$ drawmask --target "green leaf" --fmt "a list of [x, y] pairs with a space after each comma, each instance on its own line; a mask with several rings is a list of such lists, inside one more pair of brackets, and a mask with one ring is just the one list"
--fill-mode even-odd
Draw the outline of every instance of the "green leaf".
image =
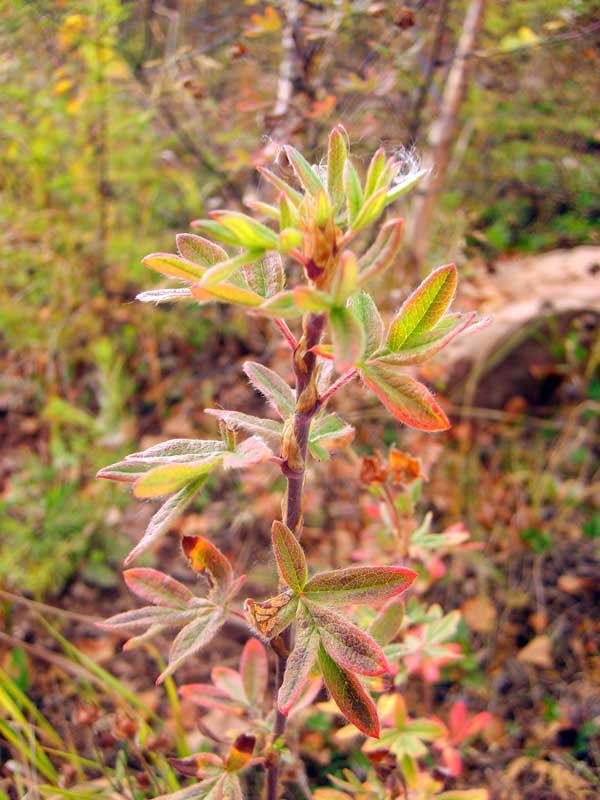
[[274, 296], [283, 289], [284, 283], [284, 273], [282, 260], [280, 254], [276, 252], [268, 252], [261, 259], [251, 264], [244, 265], [242, 269], [245, 277], [251, 290], [262, 297], [266, 298]]
[[207, 289], [225, 281], [241, 268], [252, 263], [256, 257], [256, 252], [246, 252], [218, 263], [209, 268], [205, 273], [198, 285], [199, 287]]
[[298, 599], [289, 589], [263, 602], [258, 602], [249, 597], [245, 602], [244, 609], [248, 622], [263, 638], [269, 640], [281, 633], [294, 619], [298, 606]]
[[283, 148], [296, 176], [306, 192], [310, 195], [315, 195], [320, 190], [324, 190], [323, 184], [315, 169], [309, 164], [299, 151], [289, 145], [285, 145]]
[[368, 676], [380, 675], [388, 671], [389, 667], [382, 649], [370, 636], [355, 625], [339, 614], [314, 602], [310, 602], [307, 594], [303, 602], [310, 614], [319, 633], [322, 645], [333, 660], [345, 669]]
[[296, 593], [301, 592], [308, 578], [308, 572], [306, 560], [303, 549], [290, 529], [282, 521], [274, 521], [272, 527], [272, 542], [280, 578]]
[[328, 606], [338, 606], [379, 602], [401, 594], [409, 588], [417, 577], [417, 573], [410, 569], [398, 566], [353, 566], [347, 568], [319, 573], [311, 578], [303, 589], [307, 599]]
[[460, 313], [445, 315], [435, 328], [411, 338], [411, 344], [403, 345], [400, 351], [391, 353], [386, 351], [376, 356], [378, 362], [393, 366], [405, 366], [421, 364], [430, 358], [442, 349], [455, 338], [470, 327], [476, 318], [476, 312], [469, 312], [464, 314]]
[[201, 303], [214, 302], [232, 303], [244, 306], [257, 307], [263, 303], [263, 298], [254, 292], [241, 288], [230, 283], [220, 283], [216, 284], [211, 284], [208, 288], [195, 283], [191, 288], [192, 296]]
[[343, 179], [343, 174], [348, 152], [347, 143], [347, 134], [345, 130], [341, 125], [337, 125], [330, 133], [328, 145], [327, 168], [327, 186], [335, 211], [340, 209], [344, 200]]
[[248, 361], [243, 365], [243, 369], [253, 387], [258, 391], [271, 403], [282, 419], [287, 419], [295, 412], [295, 395], [290, 386], [275, 372], [259, 363]]
[[140, 598], [157, 605], [179, 608], [186, 608], [189, 602], [194, 599], [193, 593], [180, 582], [157, 570], [149, 568], [134, 568], [124, 571], [124, 579], [129, 589]]
[[294, 300], [297, 307], [303, 311], [316, 312], [326, 311], [330, 308], [331, 303], [327, 295], [320, 291], [309, 286], [300, 285], [293, 289]]
[[282, 291], [265, 301], [255, 312], [255, 313], [270, 317], [287, 318], [294, 318], [302, 315], [302, 310], [298, 308], [295, 302], [293, 291]]
[[338, 439], [344, 439], [354, 435], [354, 428], [342, 420], [335, 414], [327, 414], [313, 419], [310, 430], [308, 443], [311, 454], [316, 458], [322, 460], [329, 460], [329, 451], [323, 447], [321, 443]]
[[387, 194], [387, 206], [409, 191], [428, 174], [429, 170], [427, 169], [422, 169], [399, 178], [394, 183], [394, 184]]
[[386, 188], [382, 188], [366, 199], [351, 224], [352, 231], [357, 232], [370, 225], [378, 219], [385, 208], [386, 202]]
[[177, 249], [182, 257], [203, 267], [209, 267], [228, 258], [228, 254], [223, 248], [207, 239], [193, 234], [184, 233], [176, 234]]
[[234, 246], [239, 246], [239, 242], [236, 236], [225, 226], [213, 220], [201, 219], [190, 222], [192, 228], [199, 230], [211, 237], [227, 244]]
[[358, 173], [349, 158], [345, 165], [343, 175], [344, 190], [345, 194], [348, 214], [348, 222], [351, 226], [363, 205], [363, 191]]
[[280, 192], [284, 194], [291, 204], [296, 208], [303, 202], [303, 195], [275, 174], [263, 167], [258, 167], [257, 171]]
[[103, 468], [97, 472], [96, 477], [117, 482], [129, 483], [133, 483], [151, 469], [149, 464], [126, 459]]
[[282, 684], [277, 697], [277, 704], [280, 711], [286, 716], [300, 696], [314, 666], [317, 659], [320, 638], [309, 613], [303, 608], [297, 620], [294, 648], [288, 657]]
[[404, 601], [398, 597], [393, 597], [379, 610], [375, 618], [371, 623], [367, 631], [378, 644], [384, 646], [390, 643], [397, 636], [401, 629], [404, 617]]
[[222, 210], [211, 212], [210, 217], [229, 231], [235, 236], [237, 245], [252, 250], [261, 250], [276, 249], [278, 244], [277, 234], [264, 224], [241, 212]]
[[219, 419], [229, 428], [233, 430], [243, 430], [260, 438], [267, 444], [276, 455], [280, 454], [281, 446], [281, 440], [283, 429], [282, 423], [269, 419], [257, 417], [240, 412], [221, 409], [205, 409], [206, 413]]
[[166, 495], [178, 490], [188, 483], [194, 482], [202, 476], [212, 471], [223, 459], [223, 454], [213, 456], [188, 464], [170, 464], [156, 467], [135, 482], [133, 489], [134, 495], [139, 498], [152, 498]]
[[386, 169], [386, 162], [385, 149], [380, 147], [374, 154], [370, 162], [365, 183], [365, 197], [369, 197], [374, 193], [382, 188], [380, 184], [384, 182], [379, 179], [385, 177]]
[[449, 428], [450, 424], [444, 412], [424, 385], [391, 367], [371, 361], [361, 371], [364, 382], [378, 398], [393, 416], [408, 425], [419, 430], [432, 431], [443, 431]]
[[186, 660], [194, 655], [211, 641], [223, 625], [226, 618], [225, 610], [220, 607], [213, 607], [212, 611], [206, 610], [181, 630], [173, 642], [169, 654], [169, 664], [156, 681], [156, 685], [160, 684]]
[[185, 439], [181, 438], [158, 443], [145, 450], [133, 453], [126, 457], [126, 461], [138, 462], [154, 466], [163, 464], [196, 462], [209, 457], [215, 457], [224, 453], [224, 444], [218, 440]]
[[364, 345], [364, 331], [360, 323], [349, 309], [344, 307], [334, 307], [329, 314], [329, 324], [332, 340], [335, 363], [340, 372], [345, 372], [355, 366], [356, 362], [361, 358]]
[[432, 272], [414, 292], [408, 298], [392, 321], [386, 343], [390, 351], [397, 352], [411, 344], [413, 340], [435, 327], [445, 313], [452, 301], [457, 287], [457, 273], [455, 265], [451, 264], [439, 268]]
[[336, 663], [321, 645], [318, 655], [319, 663], [325, 683], [333, 699], [346, 719], [367, 736], [379, 738], [379, 721], [374, 703], [368, 695], [356, 677]]
[[201, 476], [198, 480], [190, 482], [165, 501], [152, 517], [141, 540], [128, 555], [124, 562], [126, 566], [166, 534], [175, 521], [183, 512], [207, 480], [207, 476]]
[[361, 290], [350, 297], [348, 301], [348, 306], [363, 328], [365, 341], [362, 356], [366, 359], [373, 354], [381, 345], [384, 329], [383, 321], [375, 304], [371, 296], [365, 291]]
[[177, 255], [166, 253], [152, 253], [142, 259], [142, 263], [147, 267], [168, 277], [176, 278], [188, 281], [195, 281], [202, 277], [206, 270], [192, 261]]
[[268, 680], [268, 662], [265, 647], [257, 638], [250, 638], [246, 643], [243, 650], [240, 663], [240, 672], [246, 696], [251, 705], [256, 706], [263, 702], [267, 688]]

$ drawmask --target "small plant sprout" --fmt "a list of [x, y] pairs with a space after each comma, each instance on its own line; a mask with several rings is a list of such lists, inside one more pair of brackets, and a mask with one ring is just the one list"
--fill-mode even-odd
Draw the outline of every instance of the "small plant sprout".
[[[475, 312], [448, 312], [457, 288], [457, 269], [452, 263], [436, 268], [407, 298], [386, 327], [367, 284], [397, 264], [403, 220], [384, 216], [395, 200], [419, 181], [424, 171], [402, 173], [402, 162], [378, 149], [362, 178], [350, 157], [347, 134], [341, 125], [330, 133], [326, 167], [315, 168], [291, 145], [283, 149], [295, 177], [293, 185], [268, 168], [259, 171], [273, 189], [271, 203], [253, 204], [269, 224], [238, 211], [218, 210], [191, 224], [198, 233], [177, 235], [177, 254], [153, 253], [142, 260], [147, 267], [179, 282], [178, 287], [153, 289], [137, 296], [143, 302], [183, 301], [230, 304], [273, 321], [289, 347], [295, 387], [262, 363], [247, 362], [245, 376], [277, 413], [278, 421], [251, 415], [242, 410], [207, 409], [219, 424], [219, 440], [174, 439], [135, 453], [99, 472], [100, 477], [130, 484], [135, 497], [162, 501], [140, 540], [126, 559], [127, 566], [160, 540], [216, 471], [257, 469], [281, 471], [287, 482], [281, 517], [272, 523], [272, 543], [280, 590], [270, 598], [239, 598], [244, 579], [213, 543], [202, 537], [183, 537], [182, 552], [192, 570], [205, 576], [206, 592], [200, 597], [171, 577], [155, 569], [131, 567], [124, 574], [130, 590], [149, 605], [114, 616], [103, 625], [136, 634], [125, 645], [131, 648], [166, 630], [174, 634], [167, 665], [159, 682], [208, 645], [228, 619], [244, 617], [253, 635], [244, 648], [239, 671], [216, 666], [210, 684], [189, 684], [180, 693], [201, 707], [226, 709], [239, 721], [224, 755], [204, 753], [171, 762], [183, 774], [196, 778], [196, 783], [170, 796], [174, 800], [244, 798], [242, 771], [261, 764], [266, 774], [260, 796], [274, 800], [282, 795], [281, 764], [294, 762], [285, 740], [288, 717], [312, 702], [323, 684], [342, 715], [368, 740], [367, 753], [377, 751], [383, 716], [383, 741], [408, 775], [394, 780], [417, 785], [418, 759], [445, 731], [439, 722], [408, 718], [400, 693], [373, 700], [371, 694], [399, 673], [398, 662], [407, 659], [403, 674], [419, 669], [429, 678], [451, 654], [445, 642], [457, 625], [456, 613], [409, 629], [405, 643], [393, 644], [403, 625], [403, 596], [418, 574], [403, 563], [359, 565], [314, 574], [301, 543], [307, 462], [329, 459], [332, 442], [347, 443], [353, 428], [328, 409], [330, 397], [357, 378], [397, 420], [418, 430], [436, 432], [451, 426], [443, 409], [428, 388], [414, 377], [413, 368], [435, 355], [454, 338], [476, 328]], [[393, 453], [384, 474], [399, 475], [418, 467]], [[406, 538], [397, 556], [402, 562], [411, 556], [410, 541]]]

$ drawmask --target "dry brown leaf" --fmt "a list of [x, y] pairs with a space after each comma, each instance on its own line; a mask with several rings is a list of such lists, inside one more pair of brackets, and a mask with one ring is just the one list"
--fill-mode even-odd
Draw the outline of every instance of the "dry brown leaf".
[[533, 639], [518, 653], [517, 658], [520, 662], [543, 668], [550, 668], [553, 666], [552, 645], [551, 639], [545, 635], [539, 635]]
[[462, 606], [462, 612], [469, 628], [479, 633], [488, 633], [493, 629], [497, 615], [496, 608], [487, 596], [482, 595], [465, 600]]

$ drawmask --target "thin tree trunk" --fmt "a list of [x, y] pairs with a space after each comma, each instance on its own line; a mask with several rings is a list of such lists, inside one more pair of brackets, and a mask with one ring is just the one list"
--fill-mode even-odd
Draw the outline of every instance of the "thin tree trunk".
[[442, 96], [439, 114], [430, 127], [425, 162], [432, 169], [429, 175], [422, 183], [414, 206], [407, 237], [411, 260], [416, 269], [419, 269], [428, 251], [430, 228], [437, 197], [445, 181], [457, 131], [457, 124], [461, 106], [464, 98], [472, 62], [473, 53], [484, 16], [485, 0], [471, 0], [466, 13], [463, 27]]

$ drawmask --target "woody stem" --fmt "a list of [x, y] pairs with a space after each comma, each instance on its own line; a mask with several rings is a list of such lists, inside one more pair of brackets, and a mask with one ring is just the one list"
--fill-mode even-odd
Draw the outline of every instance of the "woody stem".
[[[319, 409], [319, 401], [316, 385], [317, 374], [316, 367], [316, 356], [310, 349], [319, 343], [325, 323], [324, 314], [306, 314], [303, 320], [303, 333], [294, 352], [294, 369], [296, 380], [296, 408], [294, 416], [294, 438], [297, 458], [302, 465], [302, 470], [287, 471], [287, 486], [285, 522], [287, 526], [299, 539], [301, 535], [302, 521], [302, 505], [309, 431], [312, 418]], [[275, 719], [273, 731], [274, 741], [284, 736], [287, 718], [277, 708], [277, 696], [282, 683], [288, 655], [293, 647], [293, 630], [291, 625], [282, 635], [283, 643], [282, 653], [277, 656], [275, 691]], [[266, 800], [277, 800], [278, 795], [280, 766], [278, 757], [267, 766], [267, 783]]]

